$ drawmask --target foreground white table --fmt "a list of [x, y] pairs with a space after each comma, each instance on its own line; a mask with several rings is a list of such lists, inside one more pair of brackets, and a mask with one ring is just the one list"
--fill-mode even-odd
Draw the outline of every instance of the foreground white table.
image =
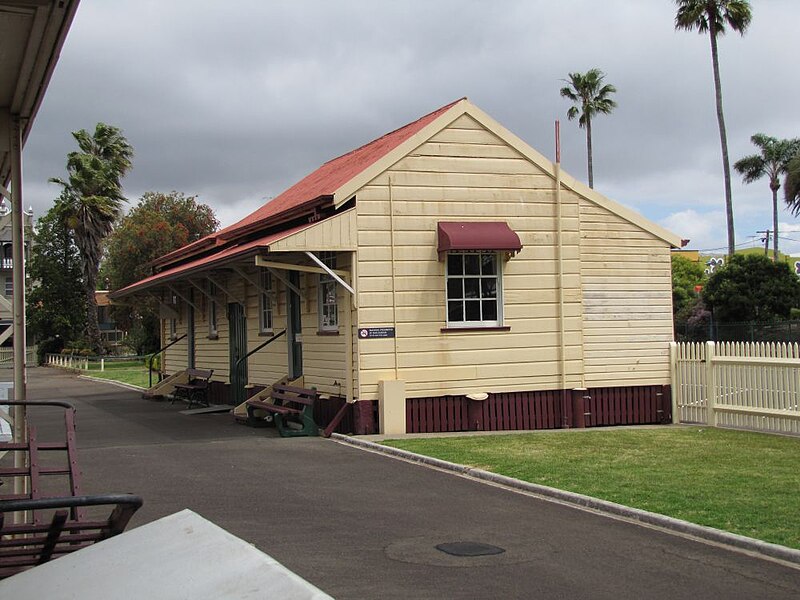
[[46, 598], [50, 600], [71, 599], [91, 600], [128, 599], [185, 599], [189, 600], [222, 599], [327, 599], [331, 597], [289, 570], [271, 557], [190, 510], [179, 512], [9, 578], [0, 582], [0, 598], [22, 600]]

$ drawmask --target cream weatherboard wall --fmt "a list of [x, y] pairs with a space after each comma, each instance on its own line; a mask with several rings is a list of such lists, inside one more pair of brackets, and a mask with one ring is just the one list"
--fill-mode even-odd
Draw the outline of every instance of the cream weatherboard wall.
[[587, 387], [663, 384], [669, 383], [669, 344], [673, 338], [670, 247], [666, 242], [604, 208], [583, 198], [580, 203], [581, 231], [581, 276], [583, 287], [584, 321], [584, 360]]
[[[318, 275], [309, 273], [300, 273], [303, 347], [304, 384], [327, 394], [343, 396], [346, 386], [346, 344], [343, 289], [339, 287], [339, 335], [320, 335], [318, 330], [317, 289]], [[209, 337], [208, 314], [208, 299], [197, 290], [195, 303], [201, 310], [195, 310], [195, 367], [214, 370], [213, 381], [229, 382], [230, 360], [228, 304], [233, 300], [220, 291], [217, 295], [217, 338]], [[233, 272], [214, 277], [223, 284], [233, 298], [244, 300], [247, 329], [247, 352], [254, 350], [272, 335], [260, 331], [259, 304], [260, 293], [257, 288]], [[287, 339], [284, 335], [248, 358], [248, 382], [252, 384], [268, 385], [286, 376], [288, 372], [288, 356]], [[286, 286], [277, 279], [273, 279], [273, 332], [278, 333], [286, 328], [287, 301]], [[187, 368], [188, 346], [185, 338], [165, 351], [164, 368], [168, 374]], [[177, 337], [187, 332], [188, 309], [185, 301], [178, 300], [177, 308], [181, 317], [177, 324]], [[242, 265], [243, 270], [255, 281], [258, 276], [258, 267]], [[162, 320], [162, 340], [167, 343], [169, 320]], [[349, 253], [341, 253], [340, 264], [342, 268], [349, 268]], [[185, 286], [180, 286], [178, 291], [185, 292]], [[350, 321], [355, 322], [354, 314]]]
[[[396, 326], [396, 338], [359, 340], [360, 400], [377, 399], [379, 380], [399, 378], [406, 381], [406, 396], [417, 397], [511, 390], [556, 389], [562, 387], [555, 188], [553, 178], [468, 115], [464, 114], [358, 191], [358, 327]], [[437, 256], [437, 222], [441, 220], [505, 221], [520, 237], [524, 249], [503, 265], [503, 323], [510, 331], [441, 332], [445, 324], [445, 265]], [[562, 197], [565, 358], [567, 387], [579, 387], [582, 373], [582, 318], [578, 196], [565, 192]]]

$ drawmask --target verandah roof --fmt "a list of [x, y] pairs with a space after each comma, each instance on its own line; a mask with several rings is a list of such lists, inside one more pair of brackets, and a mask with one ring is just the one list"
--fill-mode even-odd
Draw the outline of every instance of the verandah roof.
[[282, 232], [274, 233], [246, 243], [232, 246], [214, 254], [197, 259], [163, 271], [109, 294], [113, 298], [117, 298], [138, 292], [168, 281], [172, 281], [189, 275], [224, 265], [247, 256], [268, 250], [270, 245], [314, 225], [309, 224], [293, 228]]
[[406, 125], [360, 147], [325, 163], [320, 167], [267, 203], [238, 222], [162, 257], [158, 260], [156, 264], [167, 264], [171, 261], [231, 240], [264, 227], [273, 219], [312, 204], [316, 200], [327, 197], [331, 198], [338, 189], [378, 161], [464, 99], [460, 99], [436, 110]]

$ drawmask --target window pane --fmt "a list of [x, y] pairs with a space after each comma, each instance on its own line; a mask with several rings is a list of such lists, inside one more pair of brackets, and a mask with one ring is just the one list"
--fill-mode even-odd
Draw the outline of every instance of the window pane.
[[482, 302], [483, 314], [483, 321], [497, 321], [497, 305], [496, 301], [492, 300], [485, 300]]
[[492, 253], [481, 253], [481, 271], [483, 275], [496, 275], [496, 255]]
[[474, 278], [464, 279], [464, 298], [480, 298], [480, 279]]
[[496, 294], [497, 280], [494, 278], [483, 278], [481, 281], [481, 292], [482, 290], [481, 298], [496, 298]]
[[464, 320], [463, 315], [463, 305], [461, 301], [449, 301], [448, 304], [448, 320], [451, 322], [460, 322]]
[[324, 302], [327, 304], [336, 304], [336, 293], [335, 284], [330, 283], [326, 283], [324, 290]]
[[465, 274], [470, 275], [476, 275], [480, 274], [480, 256], [477, 254], [468, 254], [464, 256], [465, 266]]
[[450, 253], [448, 256], [448, 265], [447, 269], [448, 275], [463, 275], [463, 255]]
[[481, 321], [480, 310], [480, 301], [469, 301], [469, 300], [465, 302], [466, 321]]
[[463, 298], [462, 279], [458, 278], [454, 278], [452, 279], [448, 279], [447, 284], [447, 299], [458, 299]]

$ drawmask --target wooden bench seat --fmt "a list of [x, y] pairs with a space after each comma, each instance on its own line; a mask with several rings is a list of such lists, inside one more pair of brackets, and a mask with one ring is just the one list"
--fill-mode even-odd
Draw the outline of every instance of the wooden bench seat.
[[[277, 429], [282, 437], [305, 436], [318, 436], [318, 428], [313, 418], [313, 407], [318, 398], [317, 390], [296, 387], [283, 384], [274, 384], [269, 399], [251, 399], [246, 401], [248, 421], [255, 422], [271, 417], [274, 421]], [[265, 411], [267, 415], [260, 417], [256, 415], [256, 410]]]
[[190, 409], [193, 403], [202, 404], [209, 407], [208, 396], [208, 390], [210, 383], [210, 379], [213, 374], [213, 370], [195, 369], [191, 368], [186, 370], [188, 378], [187, 383], [179, 383], [174, 385], [175, 390], [173, 394], [172, 403], [177, 399], [183, 399], [187, 401]]

